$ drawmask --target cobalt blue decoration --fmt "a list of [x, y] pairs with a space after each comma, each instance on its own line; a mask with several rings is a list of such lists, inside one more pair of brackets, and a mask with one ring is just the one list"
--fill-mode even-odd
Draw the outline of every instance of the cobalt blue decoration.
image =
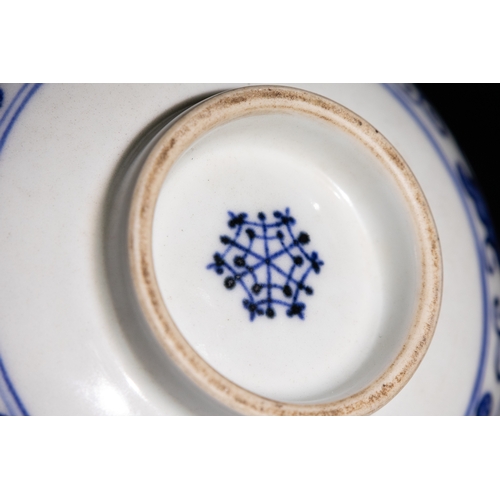
[[[485, 393], [483, 388], [488, 355], [491, 320], [494, 316], [491, 310], [494, 300], [488, 286], [487, 276], [498, 272], [498, 246], [493, 227], [480, 192], [472, 177], [465, 169], [461, 161], [447, 151], [442, 144], [443, 137], [451, 141], [449, 133], [437, 114], [425, 100], [418, 90], [411, 86], [389, 85], [383, 85], [407, 111], [430, 142], [441, 160], [443, 165], [454, 183], [466, 214], [475, 241], [480, 270], [482, 297], [482, 342], [479, 363], [473, 390], [465, 413], [466, 415], [485, 414], [485, 409], [491, 411], [492, 399], [491, 394]], [[474, 219], [474, 209], [469, 205], [468, 198], [473, 202], [476, 213], [486, 232], [486, 236], [482, 237]], [[431, 123], [430, 127], [421, 116], [417, 110], [421, 110]], [[498, 334], [497, 347], [497, 357], [500, 350], [500, 334]]]
[[490, 416], [492, 412], [492, 409], [493, 401], [491, 393], [487, 392], [482, 398], [478, 406], [476, 414], [478, 416]]
[[489, 216], [486, 204], [479, 188], [475, 180], [471, 175], [467, 173], [465, 168], [461, 162], [457, 162], [456, 166], [461, 181], [467, 193], [474, 203], [476, 208], [477, 213], [486, 230], [486, 234], [484, 238], [484, 245], [491, 248], [495, 257], [496, 262], [486, 261], [488, 273], [493, 273], [500, 260], [499, 254], [500, 254], [493, 224]]
[[495, 330], [497, 337], [495, 357], [495, 371], [496, 377], [498, 382], [500, 382], [500, 300], [498, 296], [495, 296], [493, 301], [494, 311], [494, 317], [493, 321]]
[[311, 271], [319, 275], [323, 263], [315, 250], [309, 253], [303, 248], [310, 243], [310, 236], [305, 232], [301, 232], [296, 236], [291, 228], [297, 223], [291, 215], [288, 207], [284, 212], [274, 211], [270, 223], [264, 212], [258, 212], [257, 221], [250, 221], [247, 214], [228, 212], [229, 216], [228, 227], [234, 231], [233, 236], [221, 235], [220, 241], [226, 248], [222, 253], [214, 253], [212, 262], [206, 269], [212, 269], [219, 275], [227, 274], [222, 283], [229, 292], [240, 285], [246, 295], [242, 302], [245, 309], [249, 311], [251, 322], [258, 316], [266, 315], [270, 320], [276, 316], [276, 306], [285, 306], [288, 318], [296, 316], [303, 320], [306, 304], [299, 300], [301, 292], [310, 297], [315, 291], [305, 283]]
[[[0, 155], [10, 133], [17, 121], [21, 113], [29, 101], [36, 92], [40, 88], [41, 84], [23, 84], [12, 97], [9, 102], [6, 98], [4, 90], [0, 87], [0, 106], [1, 110], [0, 117]], [[0, 397], [10, 415], [28, 415], [28, 412], [16, 390], [13, 382], [8, 375], [6, 367], [0, 355]]]

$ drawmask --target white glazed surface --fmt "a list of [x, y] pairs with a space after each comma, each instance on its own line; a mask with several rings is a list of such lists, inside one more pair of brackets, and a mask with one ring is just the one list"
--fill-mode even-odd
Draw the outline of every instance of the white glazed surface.
[[[161, 115], [206, 96], [237, 85], [129, 85], [111, 86], [45, 85], [29, 101], [10, 131], [0, 154], [0, 353], [6, 371], [28, 414], [174, 414], [209, 413], [208, 408], [188, 408], [173, 396], [150, 372], [124, 337], [108, 289], [103, 257], [103, 225], [106, 197], [115, 171], [132, 141]], [[444, 264], [444, 289], [439, 323], [427, 355], [408, 385], [377, 414], [461, 414], [474, 412], [483, 391], [490, 391], [495, 403], [499, 395], [493, 364], [497, 344], [489, 311], [485, 310], [482, 286], [490, 288], [490, 296], [500, 291], [497, 273], [483, 280], [471, 224], [473, 220], [481, 241], [485, 232], [469, 199], [459, 192], [442, 157], [461, 159], [458, 151], [450, 139], [426, 135], [434, 128], [423, 108], [408, 104], [406, 109], [388, 88], [376, 85], [291, 85], [332, 98], [369, 121], [396, 147], [416, 176], [429, 202], [439, 232]], [[477, 377], [482, 352], [488, 357], [482, 377]], [[18, 87], [3, 86], [6, 103]], [[486, 336], [482, 332], [485, 311], [488, 317]], [[9, 393], [4, 380], [0, 394]], [[302, 397], [285, 391], [283, 397]], [[321, 235], [313, 237], [321, 247]], [[0, 408], [0, 413], [9, 413], [9, 408]], [[376, 276], [369, 286], [377, 286]]]
[[[268, 398], [293, 402], [329, 401], [359, 391], [388, 366], [401, 347], [416, 306], [417, 279], [416, 244], [412, 239], [412, 221], [394, 182], [377, 162], [350, 136], [318, 122], [290, 114], [253, 116], [231, 122], [211, 132], [188, 150], [169, 173], [157, 204], [153, 233], [153, 254], [157, 277], [167, 308], [184, 336], [203, 358], [220, 373], [244, 388]], [[307, 281], [314, 289], [313, 296], [301, 295], [306, 307], [304, 320], [286, 317], [284, 306], [275, 306], [275, 316], [271, 321], [264, 316], [251, 320], [240, 302], [247, 296], [240, 286], [230, 292], [222, 285], [224, 277], [206, 269], [215, 251], [225, 251], [218, 236], [232, 234], [227, 225], [229, 210], [248, 213], [249, 220], [258, 221], [256, 207], [267, 215], [267, 222], [272, 224], [274, 210], [284, 211], [289, 205], [296, 220], [295, 233], [307, 228], [311, 241], [304, 249], [318, 252], [322, 263], [320, 274], [310, 273]], [[278, 239], [268, 243], [270, 255], [282, 249]], [[289, 257], [285, 254], [276, 263], [288, 272]], [[271, 292], [276, 299], [287, 300], [280, 289]], [[294, 274], [300, 276], [305, 266]], [[258, 251], [259, 241], [252, 248]], [[277, 284], [285, 281], [275, 277]]]

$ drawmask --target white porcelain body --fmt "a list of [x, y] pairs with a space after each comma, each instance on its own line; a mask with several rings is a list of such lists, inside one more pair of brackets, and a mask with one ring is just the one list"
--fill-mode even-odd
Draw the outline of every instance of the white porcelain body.
[[[3, 97], [0, 114], [0, 414], [189, 414], [232, 413], [188, 385], [171, 385], [156, 367], [161, 360], [145, 359], [124, 331], [128, 328], [119, 320], [108, 284], [103, 242], [110, 187], [117, 169], [139, 136], [162, 118], [208, 96], [240, 85], [183, 85], [2, 85]], [[446, 128], [412, 87], [372, 85], [290, 84], [323, 95], [347, 107], [376, 127], [396, 148], [412, 170], [427, 197], [440, 237], [444, 271], [444, 285], [440, 316], [432, 343], [418, 370], [402, 391], [376, 414], [383, 415], [424, 414], [497, 414], [500, 408], [498, 312], [500, 288], [499, 265], [491, 225], [462, 156]], [[171, 379], [183, 378], [172, 368]]]

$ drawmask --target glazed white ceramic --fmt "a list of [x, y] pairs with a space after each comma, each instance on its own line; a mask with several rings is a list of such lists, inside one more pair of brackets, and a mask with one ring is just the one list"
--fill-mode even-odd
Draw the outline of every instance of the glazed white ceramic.
[[[334, 156], [340, 165], [329, 171], [324, 158], [332, 156], [332, 135], [319, 125], [293, 116], [264, 115], [222, 126], [195, 145], [195, 155], [184, 154], [166, 178], [159, 196], [153, 227], [153, 259], [161, 295], [174, 320], [197, 355], [225, 377], [249, 391], [273, 400], [305, 404], [339, 398], [347, 379], [358, 390], [365, 382], [353, 375], [376, 348], [379, 332], [407, 332], [418, 283], [418, 258], [410, 251], [416, 240], [414, 227], [402, 196], [366, 151], [337, 134]], [[211, 397], [159, 348], [140, 313], [129, 304], [130, 277], [126, 277], [118, 228], [130, 195], [120, 191], [125, 184], [134, 185], [140, 169], [133, 167], [146, 161], [154, 139], [179, 112], [216, 93], [239, 85], [87, 86], [5, 86], [0, 116], [0, 281], [1, 414], [224, 414], [236, 411]], [[426, 198], [439, 235], [444, 271], [442, 301], [438, 323], [430, 347], [410, 381], [377, 414], [458, 414], [497, 413], [500, 394], [496, 380], [497, 337], [494, 322], [499, 290], [498, 266], [486, 217], [464, 161], [448, 132], [412, 87], [371, 85], [291, 85], [336, 101], [372, 125], [393, 145], [414, 174]], [[221, 244], [218, 237], [227, 230], [227, 210], [243, 211], [255, 218], [255, 191], [262, 211], [290, 209], [299, 229], [305, 229], [325, 266], [310, 280], [315, 293], [306, 299], [306, 319], [288, 318], [281, 309], [272, 320], [260, 316], [251, 321], [239, 295], [222, 287], [222, 278], [206, 268]], [[327, 324], [348, 335], [325, 335]], [[236, 159], [230, 166], [221, 161], [229, 155]], [[206, 181], [197, 174], [202, 167], [208, 175]], [[247, 158], [249, 138], [255, 146]], [[306, 168], [300, 158], [308, 159], [312, 167]], [[359, 165], [357, 173], [344, 165]], [[362, 340], [353, 347], [352, 335]], [[377, 237], [387, 249], [377, 248]], [[315, 341], [305, 342], [303, 332]], [[172, 234], [177, 244], [168, 244]]]
[[[345, 108], [318, 95], [288, 87], [256, 86], [222, 93], [194, 107], [158, 133], [161, 137], [145, 161], [134, 162], [141, 172], [134, 188], [128, 227], [128, 249], [134, 288], [141, 308], [153, 332], [170, 357], [199, 386], [225, 404], [243, 413], [272, 414], [368, 414], [387, 403], [403, 386], [419, 364], [431, 340], [439, 311], [442, 277], [439, 243], [429, 207], [409, 167], [378, 131]], [[207, 251], [216, 243], [223, 247], [218, 254]]]

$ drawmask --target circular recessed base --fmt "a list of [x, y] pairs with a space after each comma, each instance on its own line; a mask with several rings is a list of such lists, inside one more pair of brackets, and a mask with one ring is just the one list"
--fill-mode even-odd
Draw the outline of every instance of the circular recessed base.
[[441, 287], [441, 265], [438, 239], [427, 204], [411, 172], [391, 145], [367, 123], [336, 103], [307, 92], [287, 88], [259, 87], [237, 90], [216, 96], [189, 110], [170, 127], [147, 158], [134, 192], [129, 231], [131, 273], [141, 308], [157, 338], [177, 365], [204, 390], [231, 408], [244, 413], [285, 414], [369, 414], [390, 400], [405, 384], [426, 352], [438, 316]]

